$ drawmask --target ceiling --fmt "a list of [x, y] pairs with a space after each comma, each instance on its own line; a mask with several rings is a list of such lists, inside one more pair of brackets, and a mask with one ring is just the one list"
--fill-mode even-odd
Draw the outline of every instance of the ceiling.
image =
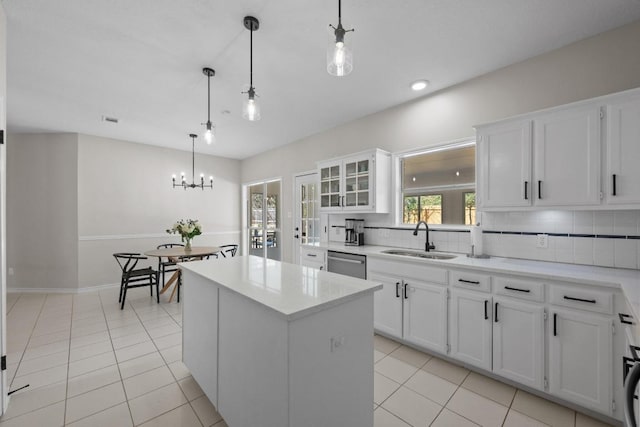
[[[242, 159], [427, 94], [499, 68], [640, 19], [640, 1], [636, 0], [343, 0], [343, 23], [357, 31], [347, 34], [354, 42], [354, 72], [343, 79], [330, 76], [326, 71], [326, 47], [329, 37], [328, 24], [337, 22], [337, 1], [265, 0], [57, 0], [3, 0], [8, 22], [8, 75], [7, 116], [9, 132], [77, 132], [187, 150], [191, 148], [189, 133], [203, 134], [202, 123], [206, 121], [206, 79], [201, 70], [205, 65], [217, 70], [212, 80], [212, 120], [217, 129], [217, 143], [209, 147], [199, 138], [195, 149], [200, 152]], [[249, 76], [249, 33], [242, 24], [245, 14], [258, 17], [261, 27], [254, 35], [254, 80], [262, 110], [262, 121], [249, 123], [241, 118], [241, 107]], [[409, 83], [424, 77], [432, 83], [425, 92], [411, 92]], [[119, 124], [102, 121], [103, 115], [119, 118]]]

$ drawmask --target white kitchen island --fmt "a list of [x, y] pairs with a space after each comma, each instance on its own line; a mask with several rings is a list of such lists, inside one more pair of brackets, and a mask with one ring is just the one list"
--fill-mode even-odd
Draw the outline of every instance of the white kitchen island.
[[335, 427], [339, 426], [368, 427], [373, 426], [373, 292], [381, 288], [381, 284], [300, 266], [251, 256], [199, 261], [180, 264], [183, 274], [183, 361], [195, 379], [230, 427]]

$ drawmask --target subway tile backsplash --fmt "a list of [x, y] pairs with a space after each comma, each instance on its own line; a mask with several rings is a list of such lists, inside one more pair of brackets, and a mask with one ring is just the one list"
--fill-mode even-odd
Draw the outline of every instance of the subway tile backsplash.
[[[480, 215], [484, 232], [483, 237], [484, 253], [495, 256], [633, 269], [640, 269], [640, 210], [628, 211], [542, 211], [520, 212], [484, 212]], [[366, 244], [418, 249], [424, 249], [425, 238], [424, 229], [420, 229], [419, 236], [413, 236], [412, 229], [391, 228], [386, 225], [376, 224], [368, 218], [365, 233]], [[470, 233], [465, 230], [430, 230], [430, 237], [438, 251], [465, 253], [470, 253]], [[329, 240], [340, 243], [344, 240], [344, 218], [339, 216], [330, 218], [331, 230]], [[536, 248], [536, 237], [538, 233], [550, 234], [547, 248]]]

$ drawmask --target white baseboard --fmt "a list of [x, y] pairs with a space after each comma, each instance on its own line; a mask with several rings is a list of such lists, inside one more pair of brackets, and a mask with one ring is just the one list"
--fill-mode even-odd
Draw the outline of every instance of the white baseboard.
[[117, 288], [121, 285], [118, 283], [111, 284], [107, 284], [95, 286], [88, 287], [74, 288], [23, 288], [7, 287], [7, 293], [32, 293], [63, 294], [78, 294], [98, 291], [110, 289]]

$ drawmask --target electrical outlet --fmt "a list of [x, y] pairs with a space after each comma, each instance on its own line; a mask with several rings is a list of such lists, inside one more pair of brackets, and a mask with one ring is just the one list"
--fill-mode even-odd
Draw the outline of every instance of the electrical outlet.
[[333, 337], [330, 339], [331, 347], [331, 352], [335, 352], [338, 348], [344, 345], [345, 339], [344, 335], [341, 337]]
[[544, 249], [548, 248], [548, 235], [546, 234], [539, 234], [537, 235], [536, 246], [538, 248], [544, 248]]

